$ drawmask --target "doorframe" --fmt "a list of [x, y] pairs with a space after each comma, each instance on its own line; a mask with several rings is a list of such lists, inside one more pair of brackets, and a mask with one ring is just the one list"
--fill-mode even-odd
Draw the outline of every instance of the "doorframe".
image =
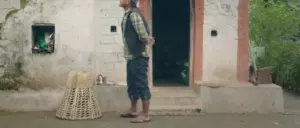
[[[193, 87], [194, 85], [194, 60], [195, 54], [194, 50], [195, 40], [195, 25], [196, 27], [195, 20], [195, 1], [197, 0], [190, 0], [190, 41], [189, 66], [189, 87]], [[152, 0], [141, 0], [139, 4], [139, 7], [141, 11], [144, 15], [148, 23], [150, 30], [151, 34], [153, 32], [153, 28], [152, 17], [153, 17], [152, 12]], [[153, 85], [153, 53], [152, 48], [151, 46], [149, 51], [150, 53], [149, 61], [148, 72], [148, 84], [149, 88], [155, 87]]]
[[194, 73], [195, 69], [194, 65], [195, 51], [194, 53], [195, 47], [195, 28], [196, 24], [194, 23], [196, 23], [195, 16], [195, 1], [197, 0], [190, 0], [190, 52], [189, 57], [190, 55], [189, 62], [189, 87], [193, 87], [194, 85]]

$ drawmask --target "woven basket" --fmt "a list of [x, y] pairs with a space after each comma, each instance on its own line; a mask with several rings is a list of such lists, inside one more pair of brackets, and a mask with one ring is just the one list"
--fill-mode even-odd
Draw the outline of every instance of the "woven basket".
[[95, 119], [101, 117], [101, 111], [94, 93], [90, 73], [86, 72], [76, 71], [72, 71], [69, 73], [69, 77], [67, 83], [67, 88], [64, 95], [62, 102], [58, 109], [56, 113], [56, 117], [58, 118], [70, 120], [80, 120]]

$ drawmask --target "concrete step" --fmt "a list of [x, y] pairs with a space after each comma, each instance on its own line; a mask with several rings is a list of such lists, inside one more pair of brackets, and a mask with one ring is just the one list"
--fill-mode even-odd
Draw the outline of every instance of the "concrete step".
[[200, 97], [192, 96], [184, 96], [178, 97], [180, 96], [161, 97], [157, 97], [153, 96], [153, 98], [151, 100], [151, 105], [156, 106], [178, 106], [195, 105], [200, 105]]
[[151, 89], [152, 95], [152, 97], [150, 107], [150, 115], [163, 116], [182, 116], [186, 115], [191, 116], [200, 115], [201, 109], [201, 104], [200, 95], [196, 93], [195, 93], [193, 89], [188, 87], [155, 87]]
[[202, 108], [200, 106], [194, 105], [188, 105], [186, 106], [153, 106], [155, 107], [151, 106], [150, 109], [149, 114], [155, 116], [199, 116], [203, 113], [201, 113]]
[[185, 87], [155, 87], [151, 89], [152, 94], [151, 105], [156, 106], [177, 106], [194, 105], [199, 105], [200, 103], [200, 95], [196, 94], [191, 88]]
[[155, 87], [151, 89], [151, 90], [153, 97], [179, 97], [190, 96], [194, 96], [198, 95], [194, 92], [194, 90], [188, 87]]

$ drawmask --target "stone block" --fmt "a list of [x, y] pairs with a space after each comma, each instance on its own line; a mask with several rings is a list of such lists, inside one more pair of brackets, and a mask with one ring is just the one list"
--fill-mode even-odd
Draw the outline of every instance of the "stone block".
[[125, 62], [126, 60], [124, 56], [124, 52], [120, 52], [116, 53], [118, 54], [118, 60], [122, 62]]
[[116, 52], [113, 52], [109, 53], [104, 53], [102, 57], [104, 58], [102, 58], [104, 62], [110, 62], [108, 63], [114, 62], [118, 62], [118, 53]]
[[114, 71], [115, 68], [114, 63], [105, 63], [103, 64], [105, 71], [103, 72]]
[[97, 57], [101, 57], [102, 55], [102, 54], [114, 52], [123, 52], [124, 50], [124, 46], [123, 44], [119, 45], [121, 44], [111, 44], [109, 45], [100, 45], [96, 46], [96, 51]]
[[262, 68], [257, 70], [257, 75], [259, 84], [268, 84], [272, 83], [272, 77], [270, 72], [268, 68]]
[[107, 77], [107, 81], [115, 83], [121, 83], [126, 82], [126, 72], [122, 72], [122, 71], [118, 69], [114, 69], [114, 71], [105, 71], [103, 74]]
[[9, 91], [0, 93], [0, 106], [1, 110], [8, 111], [51, 111], [56, 110], [59, 105], [60, 104], [63, 97], [64, 92], [60, 89], [54, 90], [50, 90], [44, 89], [46, 90], [38, 91], [40, 92], [30, 90], [26, 90], [21, 92], [11, 92]]
[[118, 23], [118, 18], [102, 18], [101, 20], [101, 24], [99, 25], [104, 26], [116, 25], [120, 25]]
[[[121, 44], [123, 44], [123, 39], [121, 34], [117, 35], [115, 35], [114, 38], [115, 42]], [[121, 29], [122, 28], [118, 29], [121, 30]]]
[[101, 18], [121, 18], [123, 15], [124, 14], [122, 10], [118, 9], [101, 9], [99, 14], [98, 17]]
[[125, 86], [96, 86], [95, 89], [95, 93], [96, 91], [98, 101], [100, 105], [100, 107], [103, 112], [114, 111], [121, 111], [125, 110], [129, 108], [130, 104], [127, 93], [127, 87]]
[[[53, 111], [57, 109], [63, 98], [64, 92], [62, 89], [50, 90], [47, 89], [39, 91], [25, 90], [24, 90], [20, 92], [15, 91], [13, 92], [7, 91], [9, 92], [0, 92], [0, 110], [9, 111]], [[125, 86], [95, 86], [94, 88], [97, 99], [100, 107], [103, 112], [114, 111], [122, 111], [129, 108], [130, 103], [127, 94], [127, 87]]]
[[99, 44], [103, 45], [110, 44], [114, 44], [115, 42], [114, 36], [103, 36], [105, 35], [101, 36], [100, 41], [99, 39]]
[[284, 111], [283, 92], [281, 87], [273, 84], [268, 84], [264, 85], [254, 86], [251, 84], [241, 85], [235, 84], [237, 85], [214, 86], [200, 86], [200, 95], [204, 109], [205, 113], [257, 113], [262, 114], [279, 113], [283, 113]]

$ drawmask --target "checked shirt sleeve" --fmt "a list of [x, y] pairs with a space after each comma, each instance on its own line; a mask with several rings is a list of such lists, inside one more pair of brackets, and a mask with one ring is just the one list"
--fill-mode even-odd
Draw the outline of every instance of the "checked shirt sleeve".
[[139, 36], [140, 40], [145, 43], [148, 43], [148, 39], [147, 41], [149, 35], [148, 34], [145, 27], [145, 23], [143, 21], [142, 17], [138, 14], [133, 12], [132, 14], [131, 12], [130, 18], [133, 25], [135, 29], [135, 30]]

